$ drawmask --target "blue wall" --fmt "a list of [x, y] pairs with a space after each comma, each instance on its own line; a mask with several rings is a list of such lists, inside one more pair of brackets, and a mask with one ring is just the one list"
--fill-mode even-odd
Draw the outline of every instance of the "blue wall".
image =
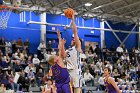
[[[105, 32], [105, 43], [108, 48], [112, 45], [115, 45], [113, 46], [117, 47], [121, 44], [119, 42], [112, 32]], [[133, 47], [137, 47], [138, 43], [138, 35], [136, 34], [131, 34], [128, 38], [124, 44], [125, 45], [127, 49], [131, 49]], [[133, 29], [134, 25], [135, 24], [131, 25], [127, 25], [123, 23], [115, 24], [113, 24], [113, 23], [109, 21], [109, 23], [112, 28], [112, 29], [119, 30], [124, 30], [131, 31]], [[127, 33], [115, 32], [118, 37], [119, 37], [122, 42], [128, 34]], [[135, 32], [137, 31], [137, 27], [132, 31]], [[105, 23], [105, 28], [110, 28], [106, 25]]]
[[[91, 30], [83, 29], [78, 29], [78, 34], [80, 38], [84, 40], [83, 42], [83, 46], [85, 41], [98, 42], [100, 43], [100, 31], [96, 30], [94, 30], [94, 34], [91, 33]], [[47, 14], [47, 22], [49, 23], [60, 24], [65, 25], [69, 25], [71, 21], [71, 20], [62, 15], [55, 15]], [[100, 22], [95, 19], [85, 20], [80, 17], [81, 18], [76, 18], [76, 22], [75, 20], [77, 26], [92, 27], [96, 27], [96, 28], [98, 27], [99, 29], [100, 25]], [[56, 29], [60, 29], [62, 33], [63, 39], [64, 37], [67, 41], [66, 45], [69, 46], [71, 44], [72, 36], [72, 29], [64, 29], [64, 27], [55, 27]], [[52, 30], [52, 26], [47, 26], [47, 30]], [[56, 36], [55, 38], [57, 38]], [[53, 38], [53, 35], [52, 36]], [[83, 47], [84, 49], [84, 46]]]
[[[27, 23], [29, 20], [29, 12], [26, 12], [26, 22], [19, 22], [20, 18], [20, 15], [18, 14], [12, 13], [9, 19], [8, 26], [8, 28], [4, 30], [0, 29], [0, 37], [4, 37], [6, 39], [4, 40], [9, 39], [10, 41], [15, 40], [16, 40], [20, 37], [22, 39], [23, 43], [27, 37], [29, 41], [31, 46], [30, 52], [32, 53], [37, 52], [34, 50], [36, 50], [39, 44], [40, 40], [40, 25], [37, 25], [33, 24], [27, 25]], [[36, 21], [40, 21], [40, 17], [36, 15], [33, 12], [32, 15], [32, 20]]]
[[[9, 19], [8, 26], [8, 28], [4, 30], [1, 30], [0, 28], [0, 37], [4, 37], [5, 39], [9, 39], [11, 41], [15, 39], [16, 40], [20, 37], [22, 39], [23, 43], [27, 37], [28, 38], [31, 46], [30, 52], [33, 53], [35, 53], [40, 41], [40, 25], [32, 24], [28, 25], [27, 23], [29, 20], [30, 16], [30, 12], [26, 12], [26, 22], [20, 22], [20, 15], [18, 14], [12, 13]], [[100, 31], [97, 31], [95, 30], [94, 34], [91, 34], [90, 31], [92, 30], [82, 29], [78, 29], [78, 31], [79, 37], [85, 41], [98, 42], [100, 43]], [[50, 23], [61, 24], [65, 25], [69, 25], [71, 21], [71, 20], [65, 17], [66, 16], [58, 15], [53, 15], [47, 14], [47, 22]], [[84, 20], [81, 18], [76, 18], [76, 23], [78, 26], [93, 27], [100, 27], [100, 25], [99, 21], [91, 19], [92, 20]], [[70, 29], [66, 29], [65, 31], [64, 27], [55, 27], [56, 29], [60, 29], [62, 33], [63, 39], [64, 37], [67, 41], [67, 44], [65, 45], [69, 46], [71, 42], [72, 38], [72, 30]], [[46, 41], [56, 39], [57, 41], [56, 31], [52, 31], [52, 26], [47, 26], [47, 30]], [[40, 16], [36, 15], [33, 12], [32, 15], [32, 21], [35, 21], [40, 22]]]
[[[28, 38], [31, 46], [30, 52], [33, 53], [35, 53], [40, 41], [40, 25], [32, 24], [28, 25], [27, 23], [29, 20], [30, 16], [30, 12], [26, 12], [26, 22], [19, 22], [20, 18], [19, 14], [12, 13], [9, 19], [8, 26], [8, 28], [4, 30], [1, 30], [0, 28], [0, 37], [5, 37], [3, 38], [8, 39], [11, 41], [15, 39], [16, 41], [19, 37], [23, 39], [23, 43], [27, 37]], [[94, 34], [91, 33], [91, 30], [83, 29], [78, 29], [78, 33], [80, 38], [84, 40], [83, 42], [83, 46], [85, 41], [95, 42], [99, 42], [100, 44], [100, 31], [98, 30], [93, 30], [94, 32]], [[47, 14], [47, 18], [46, 18], [48, 23], [52, 23], [65, 25], [69, 25], [71, 21], [71, 20], [62, 15], [55, 15]], [[95, 19], [85, 20], [80, 17], [81, 18], [76, 18], [76, 25], [78, 26], [87, 27], [91, 27], [100, 28], [100, 23], [99, 21]], [[107, 47], [109, 47], [113, 44], [116, 47], [120, 44], [116, 38], [112, 33], [113, 32], [105, 32], [105, 43]], [[64, 29], [64, 27], [55, 27], [56, 29], [60, 29], [62, 34], [62, 37], [66, 39], [67, 41], [66, 45], [69, 46], [71, 42], [72, 38], [72, 29]], [[133, 46], [137, 46], [137, 35], [135, 34], [130, 35], [130, 36], [125, 43], [126, 47], [128, 48], [132, 48]], [[46, 28], [47, 30], [46, 41], [56, 39], [57, 41], [57, 38], [56, 31], [52, 31], [52, 26], [47, 26]], [[130, 26], [121, 23], [119, 24], [112, 24], [110, 21], [109, 23], [113, 29], [120, 29], [121, 27], [121, 30], [131, 30], [133, 27], [133, 25], [128, 25]], [[40, 22], [40, 16], [33, 13], [32, 14], [32, 21], [35, 21]], [[117, 33], [117, 34], [122, 41], [127, 35], [128, 34], [122, 33]], [[106, 24], [104, 28], [108, 28]], [[135, 30], [136, 32], [136, 29]]]

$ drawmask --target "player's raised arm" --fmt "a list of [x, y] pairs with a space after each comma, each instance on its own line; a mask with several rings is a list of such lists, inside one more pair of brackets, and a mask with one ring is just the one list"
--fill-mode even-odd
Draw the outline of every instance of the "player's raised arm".
[[61, 45], [61, 36], [60, 31], [61, 30], [57, 29], [57, 34], [59, 42], [58, 48], [59, 50], [59, 46]]
[[61, 45], [59, 47], [59, 61], [56, 63], [62, 67], [65, 67], [63, 61], [64, 55], [63, 54], [65, 51], [65, 47], [64, 46], [66, 42], [64, 39], [61, 39]]
[[66, 40], [62, 39], [61, 40], [62, 45], [61, 48], [61, 55], [64, 59], [66, 55], [65, 49], [65, 46]]
[[79, 52], [82, 52], [81, 45], [81, 40], [80, 42], [79, 37], [77, 31], [77, 26], [76, 28], [74, 13], [72, 16], [72, 20], [71, 24], [73, 28], [74, 39], [76, 44], [76, 48], [77, 48]]
[[[66, 57], [66, 52], [64, 51], [65, 49], [63, 44], [65, 44], [67, 42], [61, 38], [60, 30], [57, 30], [57, 34], [59, 41], [58, 50], [59, 48], [59, 57], [61, 55], [63, 58]], [[64, 41], [63, 43], [62, 45], [62, 41]]]

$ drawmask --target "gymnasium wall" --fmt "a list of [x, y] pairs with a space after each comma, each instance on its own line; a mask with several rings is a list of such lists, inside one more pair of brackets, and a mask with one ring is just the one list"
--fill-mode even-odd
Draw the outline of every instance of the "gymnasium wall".
[[[110, 48], [111, 45], [114, 45], [116, 49], [120, 44], [120, 43], [117, 39], [112, 32], [105, 32], [105, 43], [108, 48]], [[138, 45], [138, 35], [136, 34], [131, 34], [128, 38], [124, 44], [127, 49], [131, 49], [131, 48], [139, 46]], [[123, 23], [115, 24], [113, 24], [113, 23], [109, 21], [109, 23], [108, 21], [109, 25], [113, 28], [111, 29], [122, 30], [131, 31], [133, 29], [134, 25], [135, 24], [131, 25], [127, 25]], [[120, 39], [122, 41], [125, 39], [128, 34], [129, 33], [115, 32], [116, 34]], [[132, 31], [134, 32], [138, 31], [136, 26], [135, 29]], [[110, 28], [106, 25], [105, 23], [105, 28]]]
[[[84, 42], [86, 41], [95, 42], [99, 42], [100, 44], [100, 31], [98, 30], [91, 30], [93, 31], [95, 32], [93, 33], [90, 32], [92, 31], [87, 29], [80, 29], [79, 27], [78, 32], [79, 37], [83, 40], [82, 44], [83, 42], [83, 49], [84, 47]], [[65, 25], [69, 25], [71, 21], [71, 20], [62, 15], [55, 15], [47, 14], [47, 18], [46, 18], [48, 23], [60, 24]], [[86, 27], [93, 27], [100, 28], [100, 22], [95, 19], [85, 20], [80, 17], [75, 19], [77, 21], [75, 21], [77, 26]], [[64, 37], [67, 41], [66, 46], [67, 47], [71, 44], [72, 36], [72, 29], [64, 29], [64, 27], [55, 27], [55, 29], [60, 29], [62, 33], [63, 39]], [[52, 30], [52, 26], [47, 26], [47, 30]], [[47, 39], [52, 37], [53, 38], [57, 39], [57, 37], [53, 37], [53, 33], [52, 35], [48, 35], [51, 37], [47, 37]]]
[[[0, 37], [4, 37], [6, 39], [10, 40], [12, 43], [12, 40], [16, 40], [20, 37], [22, 39], [23, 43], [27, 37], [29, 41], [31, 46], [30, 51], [32, 53], [36, 53], [35, 49], [36, 50], [39, 44], [40, 40], [40, 25], [34, 24], [29, 24], [28, 26], [27, 22], [30, 20], [40, 22], [40, 17], [39, 15], [35, 15], [32, 11], [31, 14], [31, 18], [30, 16], [30, 12], [23, 12], [20, 14], [12, 13], [9, 19], [8, 24], [8, 28], [3, 30], [1, 28], [0, 31]], [[83, 29], [78, 29], [78, 33], [80, 38], [83, 39], [83, 49], [84, 47], [84, 43], [85, 41], [98, 42], [100, 43], [100, 31], [98, 30], [94, 30], [94, 34], [90, 32], [92, 31], [91, 30]], [[61, 24], [65, 25], [69, 25], [71, 20], [66, 18], [65, 16], [61, 15], [55, 15], [47, 14], [47, 22], [50, 23]], [[86, 27], [95, 27], [99, 28], [100, 26], [100, 25], [99, 21], [91, 19], [92, 20], [85, 20], [81, 18], [76, 18], [76, 25]], [[70, 44], [72, 39], [72, 29], [64, 29], [64, 27], [55, 27], [55, 29], [60, 29], [62, 34], [62, 37], [66, 39], [67, 41], [66, 47], [67, 45], [67, 48]], [[57, 40], [57, 38], [56, 31], [52, 31], [52, 26], [47, 26], [46, 37], [46, 41], [53, 40], [53, 39]], [[22, 19], [21, 17], [22, 15]]]
[[[26, 40], [27, 37], [30, 43], [30, 48], [31, 46], [30, 51], [31, 53], [35, 53], [40, 41], [40, 25], [32, 24], [28, 25], [27, 22], [30, 20], [30, 12], [25, 12], [21, 14], [19, 14], [11, 13], [8, 23], [8, 28], [3, 30], [1, 28], [0, 31], [0, 37], [4, 37], [6, 41], [6, 39], [7, 39], [11, 41], [12, 43], [12, 40], [16, 40], [16, 42], [19, 37], [21, 38], [23, 42]], [[32, 16], [32, 20], [39, 21], [40, 21], [40, 17], [39, 16], [34, 14], [34, 13], [31, 14]], [[22, 16], [26, 15], [25, 16], [25, 17]]]
[[[40, 25], [35, 24], [31, 24], [29, 25], [26, 23], [30, 20], [40, 22], [40, 16], [35, 14], [31, 12], [22, 12], [22, 14], [18, 14], [12, 13], [9, 19], [8, 26], [8, 28], [4, 30], [0, 29], [0, 37], [5, 37], [3, 38], [8, 39], [11, 41], [15, 39], [16, 41], [19, 37], [22, 39], [23, 43], [27, 37], [28, 38], [31, 46], [30, 51], [31, 53], [35, 53], [40, 41]], [[95, 33], [91, 33], [91, 30], [86, 29], [78, 29], [78, 32], [79, 36], [83, 41], [83, 50], [85, 41], [96, 42], [98, 42], [100, 45], [100, 31], [98, 30], [92, 30]], [[71, 21], [71, 20], [62, 15], [55, 15], [47, 14], [46, 19], [48, 23], [60, 24], [65, 25], [69, 25]], [[95, 19], [85, 20], [80, 17], [81, 18], [76, 18], [76, 24], [77, 26], [86, 27], [91, 27], [100, 28], [100, 23], [99, 21]], [[66, 39], [67, 40], [66, 47], [67, 47], [71, 44], [72, 36], [72, 29], [66, 29], [63, 27], [57, 27], [55, 25], [55, 30], [59, 28], [62, 34], [62, 37]], [[109, 47], [113, 44], [116, 48], [119, 44], [119, 42], [118, 41], [111, 32], [105, 32], [105, 43], [107, 47]], [[53, 40], [53, 39], [57, 40], [57, 38], [56, 31], [54, 31], [52, 30], [52, 26], [47, 26], [46, 29], [47, 29], [46, 34], [46, 41]], [[129, 37], [125, 43], [126, 47], [129, 48], [134, 47], [132, 46], [137, 46], [137, 35], [133, 34], [129, 36]], [[118, 24], [112, 24], [110, 21], [109, 23], [113, 29], [131, 30], [133, 27], [133, 25]], [[121, 33], [117, 33], [117, 34], [122, 41], [126, 36], [128, 34]], [[106, 24], [104, 28], [108, 28]], [[32, 16], [29, 15], [31, 14]], [[22, 16], [23, 18], [20, 17]], [[23, 17], [24, 16], [26, 17]], [[136, 29], [135, 30], [136, 32]]]

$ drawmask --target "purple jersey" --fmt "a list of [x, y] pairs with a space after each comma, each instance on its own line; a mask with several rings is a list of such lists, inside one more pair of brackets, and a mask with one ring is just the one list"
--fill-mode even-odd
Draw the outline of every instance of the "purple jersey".
[[108, 82], [108, 77], [106, 81], [105, 79], [105, 84], [107, 91], [107, 93], [117, 93], [117, 92], [113, 85]]
[[52, 69], [53, 75], [55, 79], [55, 81], [56, 87], [60, 87], [64, 85], [62, 84], [69, 84], [70, 80], [70, 78], [67, 68], [63, 68], [61, 67], [57, 64], [56, 63], [53, 67], [52, 65]]

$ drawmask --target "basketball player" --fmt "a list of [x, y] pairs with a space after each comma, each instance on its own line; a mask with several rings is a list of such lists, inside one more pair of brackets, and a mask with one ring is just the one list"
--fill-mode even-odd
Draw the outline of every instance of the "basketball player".
[[72, 24], [74, 37], [73, 40], [71, 42], [72, 48], [70, 48], [65, 52], [66, 62], [66, 66], [69, 72], [71, 80], [71, 83], [74, 90], [74, 93], [81, 93], [82, 81], [81, 68], [80, 64], [81, 62], [80, 53], [82, 53], [81, 44], [81, 42], [78, 36], [77, 29], [76, 25], [74, 21], [75, 21], [74, 15], [73, 13], [72, 19], [71, 26]]
[[[48, 61], [48, 63], [52, 66], [49, 72], [50, 72], [50, 76], [51, 76], [53, 75], [55, 79], [55, 84], [57, 88], [57, 93], [71, 93], [70, 84], [69, 86], [70, 80], [70, 78], [67, 68], [65, 68], [63, 61], [63, 51], [65, 51], [64, 46], [64, 44], [67, 42], [63, 39], [62, 38], [60, 42], [59, 40], [59, 44], [58, 48], [59, 50], [59, 54], [58, 56], [54, 55], [56, 56], [51, 56]], [[58, 36], [60, 36], [60, 32], [59, 31], [57, 32]]]
[[110, 75], [111, 71], [110, 68], [106, 67], [105, 66], [104, 71], [105, 79], [104, 80], [107, 91], [107, 93], [121, 93], [120, 89], [119, 88], [114, 80]]

